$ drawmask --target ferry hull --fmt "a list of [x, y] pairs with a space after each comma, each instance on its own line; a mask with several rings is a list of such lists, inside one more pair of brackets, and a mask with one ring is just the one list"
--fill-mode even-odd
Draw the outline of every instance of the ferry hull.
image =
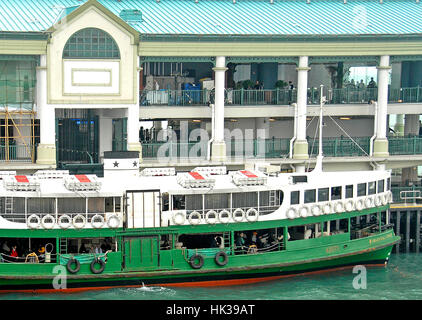
[[334, 256], [295, 262], [256, 266], [249, 266], [207, 270], [177, 270], [142, 272], [131, 272], [97, 275], [87, 275], [83, 276], [67, 275], [65, 289], [53, 289], [54, 276], [0, 276], [0, 292], [4, 293], [9, 292], [70, 292], [88, 290], [98, 290], [116, 287], [166, 286], [208, 286], [237, 285], [271, 280], [300, 275], [324, 272], [347, 268], [351, 268], [356, 265], [377, 266], [383, 266], [387, 264], [393, 245], [399, 241], [396, 236], [395, 241], [384, 245], [338, 256]]

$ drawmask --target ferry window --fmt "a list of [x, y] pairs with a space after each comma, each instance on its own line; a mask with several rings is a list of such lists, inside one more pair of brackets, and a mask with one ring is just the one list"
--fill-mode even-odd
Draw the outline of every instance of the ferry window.
[[257, 192], [244, 192], [242, 193], [233, 193], [232, 196], [232, 208], [236, 209], [237, 208], [246, 208], [257, 207], [258, 205], [258, 196]]
[[388, 178], [387, 181], [387, 190], [388, 192], [391, 188], [391, 178]]
[[105, 212], [105, 208], [104, 206], [105, 202], [104, 198], [88, 198], [88, 213], [103, 213]]
[[340, 186], [336, 186], [338, 187], [332, 187], [331, 190], [331, 200], [336, 200], [341, 199], [341, 191], [342, 187]]
[[346, 192], [345, 197], [348, 198], [353, 198], [353, 185], [347, 185], [345, 190]]
[[320, 188], [322, 189], [318, 189], [318, 200], [319, 202], [324, 201], [328, 201], [329, 199], [329, 188]]
[[305, 193], [304, 203], [309, 203], [316, 202], [316, 190], [314, 189], [310, 190], [306, 190]]
[[86, 199], [84, 198], [58, 198], [58, 212], [61, 213], [85, 213], [86, 211]]
[[273, 212], [282, 204], [283, 198], [283, 192], [280, 190], [272, 190], [268, 191], [263, 191], [259, 192], [259, 211], [260, 215], [263, 215], [268, 214]]
[[300, 192], [301, 191], [292, 191], [291, 194], [291, 202], [290, 200], [291, 205], [299, 204]]
[[358, 183], [357, 190], [357, 196], [365, 196], [366, 194], [366, 183], [360, 183], [359, 185]]
[[194, 211], [194, 210], [198, 211], [198, 210], [202, 211], [203, 209], [203, 198], [202, 194], [197, 194], [199, 195], [187, 195], [185, 196], [186, 202], [186, 206], [185, 204], [186, 210], [189, 210]]
[[331, 234], [333, 235], [337, 234], [346, 233], [348, 232], [348, 219], [337, 219], [339, 220], [334, 220], [330, 222], [330, 226]]
[[181, 210], [185, 209], [185, 196], [183, 195], [173, 195], [173, 210]]
[[384, 180], [378, 180], [377, 191], [379, 193], [385, 192], [384, 191]]
[[55, 213], [55, 198], [28, 198], [27, 203], [27, 212], [30, 213], [51, 213], [49, 214]]
[[119, 197], [114, 197], [115, 212], [120, 212], [121, 210], [121, 198]]
[[[228, 208], [230, 207], [229, 203], [230, 195], [229, 193], [222, 193], [220, 194], [206, 194], [204, 195], [205, 199], [204, 198], [205, 204], [205, 208], [206, 210], [211, 209], [221, 209]], [[202, 195], [194, 195], [199, 198], [200, 197], [202, 202]], [[198, 203], [199, 206], [199, 199], [197, 199]], [[202, 203], [201, 202], [200, 207], [202, 207]]]
[[109, 197], [105, 198], [105, 212], [114, 212], [114, 198], [112, 197]]
[[288, 227], [288, 235], [291, 237], [287, 240], [291, 241], [300, 240], [304, 240], [317, 237], [319, 235], [321, 230], [320, 223], [316, 223], [318, 224], [309, 224], [305, 225]]
[[371, 195], [376, 193], [376, 182], [374, 181], [370, 182], [368, 184], [368, 195]]

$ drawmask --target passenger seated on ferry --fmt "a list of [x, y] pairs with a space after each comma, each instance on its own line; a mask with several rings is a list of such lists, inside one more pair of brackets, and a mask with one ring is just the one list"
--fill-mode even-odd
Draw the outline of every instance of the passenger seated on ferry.
[[252, 244], [256, 245], [257, 243], [257, 233], [255, 230], [252, 234], [251, 240], [251, 244]]
[[263, 237], [261, 234], [257, 239], [256, 244], [257, 248], [264, 248], [265, 244], [263, 238]]
[[45, 248], [46, 247], [42, 246], [38, 249], [38, 257], [41, 262], [43, 262], [45, 259]]
[[100, 246], [97, 244], [94, 251], [95, 254], [99, 254], [103, 253], [103, 252]]
[[2, 246], [2, 252], [5, 254], [9, 254], [10, 252], [10, 247], [9, 249], [8, 243], [9, 242], [5, 241]]
[[12, 261], [13, 261], [17, 262], [18, 260], [19, 255], [18, 257], [17, 247], [15, 244], [12, 248], [12, 250], [10, 254]]
[[84, 254], [88, 253], [88, 252], [87, 248], [86, 248], [84, 243], [82, 243], [80, 248], [79, 251], [80, 254]]

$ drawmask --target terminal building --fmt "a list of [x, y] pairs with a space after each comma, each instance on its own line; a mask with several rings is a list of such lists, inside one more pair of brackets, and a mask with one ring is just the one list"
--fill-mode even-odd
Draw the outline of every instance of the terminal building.
[[325, 171], [394, 168], [395, 185], [420, 185], [417, 168], [422, 162], [422, 138], [419, 133], [422, 102], [422, 5], [419, 0], [75, 0], [10, 0], [0, 4], [0, 169], [28, 172], [44, 169], [64, 168], [80, 172], [101, 170], [105, 151], [139, 151], [139, 167], [175, 167], [182, 170], [200, 165], [224, 165], [230, 168], [241, 168], [260, 162], [279, 166], [282, 171], [305, 171], [314, 168], [318, 151], [318, 123], [321, 97], [324, 97], [323, 154]]

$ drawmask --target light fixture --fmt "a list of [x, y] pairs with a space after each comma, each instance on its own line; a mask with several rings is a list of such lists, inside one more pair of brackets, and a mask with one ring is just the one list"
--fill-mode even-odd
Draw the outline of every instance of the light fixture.
[[275, 122], [277, 120], [273, 118], [269, 118], [270, 123], [271, 122]]
[[341, 117], [338, 119], [343, 120], [351, 120], [351, 118], [349, 117]]
[[192, 122], [200, 123], [202, 121], [199, 119], [193, 119]]
[[238, 122], [238, 120], [236, 119], [230, 119], [230, 122]]

